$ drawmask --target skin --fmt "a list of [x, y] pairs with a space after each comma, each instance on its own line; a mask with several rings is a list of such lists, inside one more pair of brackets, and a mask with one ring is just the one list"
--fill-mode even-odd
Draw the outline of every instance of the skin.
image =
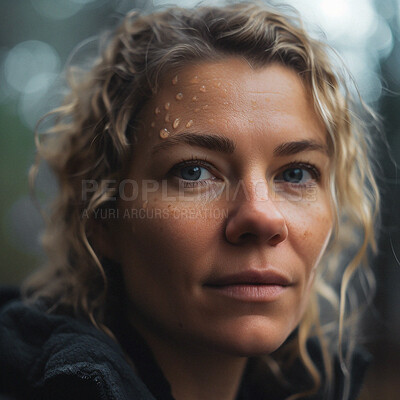
[[[231, 399], [235, 397], [247, 357], [271, 353], [279, 347], [300, 322], [308, 303], [316, 268], [331, 235], [333, 216], [328, 186], [329, 157], [323, 149], [326, 145], [325, 127], [316, 113], [308, 91], [296, 72], [276, 63], [255, 70], [243, 59], [229, 58], [219, 62], [188, 66], [166, 77], [157, 95], [145, 106], [140, 115], [141, 124], [126, 177], [139, 183], [139, 192], [135, 199], [127, 184], [119, 205], [120, 218], [112, 223], [110, 236], [103, 247], [108, 256], [121, 264], [129, 301], [128, 318], [146, 339], [169, 382], [176, 399]], [[275, 270], [289, 278], [290, 284], [274, 301], [245, 301], [217, 294], [204, 285], [214, 278], [250, 268]], [[178, 144], [152, 154], [154, 147], [186, 132], [202, 135], [214, 133], [235, 141], [235, 151], [229, 154], [186, 144]], [[182, 169], [174, 166], [193, 157], [207, 160], [201, 166], [201, 187], [182, 188]], [[286, 142], [312, 140], [322, 148], [281, 156], [274, 154], [274, 149]], [[312, 196], [304, 186], [284, 182], [292, 162], [301, 162], [302, 182], [312, 186]], [[149, 212], [156, 209], [170, 217], [129, 218], [126, 213], [141, 208]], [[318, 178], [303, 164], [313, 164], [320, 174]], [[142, 185], [147, 180], [159, 183], [159, 187]], [[162, 139], [159, 132], [166, 128], [170, 137]], [[198, 212], [193, 219], [188, 216], [189, 211]], [[175, 129], [172, 124], [178, 117], [180, 121]]]

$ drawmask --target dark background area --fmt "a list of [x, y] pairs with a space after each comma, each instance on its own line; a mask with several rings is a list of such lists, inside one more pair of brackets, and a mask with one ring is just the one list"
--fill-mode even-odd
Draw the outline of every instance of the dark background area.
[[[35, 157], [33, 130], [36, 122], [44, 113], [57, 105], [62, 93], [62, 81], [59, 77], [71, 53], [83, 40], [87, 43], [75, 53], [78, 60], [94, 49], [89, 38], [106, 29], [114, 27], [124, 13], [132, 8], [151, 9], [155, 5], [150, 1], [109, 0], [1, 0], [0, 5], [0, 115], [1, 122], [0, 143], [0, 284], [18, 284], [30, 272], [41, 265], [44, 259], [39, 243], [40, 232], [43, 226], [39, 214], [29, 199], [28, 170]], [[362, 398], [374, 400], [396, 400], [400, 398], [400, 380], [397, 376], [400, 369], [400, 211], [400, 188], [396, 164], [400, 158], [400, 0], [371, 1], [367, 0], [294, 0], [285, 2], [296, 6], [306, 18], [311, 30], [318, 32], [319, 25], [326, 33], [327, 39], [340, 53], [352, 72], [367, 103], [381, 115], [390, 153], [382, 146], [375, 151], [383, 168], [378, 177], [383, 196], [382, 209], [382, 227], [379, 242], [379, 254], [372, 262], [377, 281], [377, 293], [364, 325], [366, 344], [376, 359], [369, 372]], [[51, 197], [57, 187], [45, 169], [38, 178], [38, 189], [43, 195]], [[197, 4], [192, 1], [179, 1], [180, 6]], [[156, 7], [162, 5], [160, 1], [154, 1]]]

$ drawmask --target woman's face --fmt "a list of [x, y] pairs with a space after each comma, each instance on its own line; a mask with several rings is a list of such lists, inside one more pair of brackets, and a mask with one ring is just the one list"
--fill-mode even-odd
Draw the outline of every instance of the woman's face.
[[120, 188], [118, 217], [111, 229], [112, 257], [121, 263], [129, 301], [130, 319], [144, 335], [197, 345], [240, 356], [269, 353], [278, 348], [298, 324], [306, 307], [317, 266], [331, 234], [332, 214], [328, 185], [329, 163], [324, 126], [314, 110], [313, 101], [296, 72], [276, 63], [256, 70], [240, 58], [232, 58], [217, 62], [188, 66], [164, 80], [160, 90], [142, 111], [129, 170]]

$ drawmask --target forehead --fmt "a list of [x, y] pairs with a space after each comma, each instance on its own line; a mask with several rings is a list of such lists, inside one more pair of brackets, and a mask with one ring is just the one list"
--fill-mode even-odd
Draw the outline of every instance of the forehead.
[[[195, 65], [188, 65], [180, 70], [168, 74], [163, 80], [159, 91], [153, 100], [170, 101], [173, 106], [180, 108], [203, 101], [211, 102], [220, 105], [231, 105], [239, 102], [242, 106], [246, 104], [246, 100], [252, 100], [258, 102], [263, 100], [268, 101], [268, 96], [284, 96], [286, 102], [295, 95], [297, 97], [296, 101], [309, 99], [306, 88], [296, 72], [282, 65], [272, 64], [265, 67], [255, 69], [245, 60], [238, 58], [229, 58], [218, 62], [206, 62]], [[257, 104], [252, 102], [253, 108], [265, 109], [268, 105], [261, 103]]]
[[158, 92], [147, 104], [142, 113], [142, 124], [147, 136], [155, 140], [161, 140], [188, 130], [210, 130], [227, 135], [239, 135], [245, 131], [248, 135], [252, 132], [264, 132], [278, 128], [295, 136], [298, 131], [304, 135], [316, 137], [325, 141], [324, 127], [314, 108], [314, 103], [307, 87], [295, 71], [279, 64], [274, 64], [255, 69], [244, 60], [239, 58], [228, 58], [217, 62], [205, 62], [195, 65], [191, 64], [165, 75]]

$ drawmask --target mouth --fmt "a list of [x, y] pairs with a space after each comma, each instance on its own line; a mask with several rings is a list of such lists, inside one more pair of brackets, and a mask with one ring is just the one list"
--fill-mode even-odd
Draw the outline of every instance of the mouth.
[[224, 296], [243, 301], [268, 302], [276, 300], [292, 285], [291, 280], [287, 276], [280, 272], [269, 270], [253, 270], [244, 271], [237, 273], [213, 278], [206, 282], [203, 286], [215, 294]]

